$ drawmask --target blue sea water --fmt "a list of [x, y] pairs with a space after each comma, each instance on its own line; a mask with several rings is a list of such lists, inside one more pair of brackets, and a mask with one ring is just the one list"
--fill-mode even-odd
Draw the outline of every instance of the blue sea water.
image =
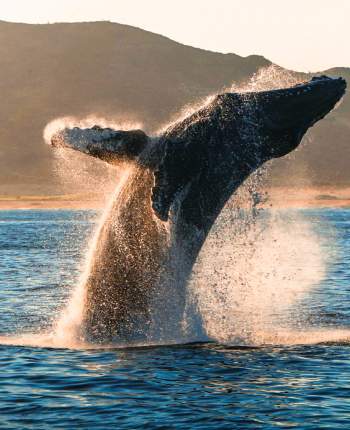
[[[350, 344], [346, 341], [338, 342], [330, 336], [324, 344], [286, 345], [273, 345], [257, 347], [224, 345], [216, 343], [129, 348], [75, 349], [0, 344], [0, 428], [19, 429], [257, 429], [289, 428], [306, 429], [348, 429], [350, 425]], [[78, 278], [80, 267], [93, 226], [94, 213], [87, 211], [0, 211], [0, 334], [10, 336], [49, 329], [66, 302]], [[308, 219], [323, 239], [323, 247], [333, 255], [325, 277], [313, 294], [305, 303], [314, 323], [330, 329], [350, 326], [350, 209], [303, 210], [303, 217]]]

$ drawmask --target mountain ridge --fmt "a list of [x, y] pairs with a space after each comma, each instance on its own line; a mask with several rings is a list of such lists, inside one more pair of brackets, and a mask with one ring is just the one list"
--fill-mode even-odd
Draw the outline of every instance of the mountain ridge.
[[[0, 90], [3, 102], [0, 106], [0, 193], [8, 187], [24, 194], [32, 191], [50, 193], [59, 191], [62, 185], [53, 172], [56, 166], [53, 151], [43, 143], [42, 133], [46, 124], [57, 117], [70, 116], [81, 118], [92, 115], [114, 121], [130, 121], [145, 124], [146, 131], [153, 132], [168, 121], [184, 107], [232, 85], [249, 80], [259, 70], [273, 64], [265, 58], [257, 55], [242, 57], [234, 53], [224, 54], [183, 45], [164, 36], [127, 25], [101, 21], [89, 23], [25, 24], [0, 21]], [[272, 183], [280, 184], [293, 177], [297, 183], [306, 180], [316, 184], [350, 184], [350, 151], [349, 147], [350, 125], [347, 120], [350, 109], [350, 102], [347, 95], [338, 111], [333, 113], [312, 130], [312, 135], [318, 146], [305, 145], [291, 157], [273, 164]], [[350, 69], [343, 67], [335, 67], [323, 73], [337, 74], [339, 69], [350, 80]], [[98, 165], [96, 176], [105, 174], [104, 168]], [[323, 155], [327, 149], [330, 161], [326, 164]]]

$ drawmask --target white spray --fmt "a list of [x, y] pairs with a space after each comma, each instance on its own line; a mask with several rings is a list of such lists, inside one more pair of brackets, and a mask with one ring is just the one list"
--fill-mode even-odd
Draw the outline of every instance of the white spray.
[[[322, 249], [320, 239], [300, 213], [286, 218], [283, 213], [275, 211], [261, 213], [256, 209], [265, 171], [260, 171], [248, 179], [227, 205], [207, 239], [195, 265], [188, 290], [188, 312], [184, 325], [202, 322], [197, 332], [201, 336], [203, 331], [211, 338], [220, 342], [252, 344], [282, 344], [311, 343], [340, 340], [345, 341], [350, 338], [350, 330], [297, 330], [303, 309], [299, 306], [306, 295], [319, 285], [325, 273], [327, 258]], [[52, 333], [39, 336], [31, 336], [1, 339], [2, 343], [79, 347], [88, 347], [80, 341], [80, 331], [86, 292], [84, 286], [90, 263], [97, 246], [97, 237], [109, 210], [108, 204], [92, 240], [82, 276], [67, 305], [57, 320]], [[286, 87], [299, 83], [296, 78], [275, 66], [271, 66], [258, 71], [247, 84], [240, 87], [232, 86], [231, 91], [255, 91]], [[54, 132], [64, 127], [101, 125], [120, 129], [137, 128], [133, 125], [111, 124], [91, 117], [84, 121], [68, 118], [61, 119], [48, 125], [45, 131], [45, 137], [48, 141]], [[116, 193], [118, 193], [129, 174], [127, 168], [122, 174]], [[196, 105], [185, 109], [182, 114], [186, 115], [200, 107]], [[189, 327], [189, 331], [196, 331], [194, 327]], [[116, 198], [114, 194], [109, 204]], [[205, 102], [211, 101], [210, 96]]]

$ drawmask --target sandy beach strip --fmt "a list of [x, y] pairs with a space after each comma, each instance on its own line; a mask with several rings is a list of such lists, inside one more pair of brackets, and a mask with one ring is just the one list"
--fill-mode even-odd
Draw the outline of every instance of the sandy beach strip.
[[14, 196], [10, 195], [0, 195], [0, 210], [31, 210], [35, 209], [48, 210], [50, 209], [55, 210], [61, 209], [82, 210], [89, 210], [87, 209], [100, 210], [105, 206], [105, 196], [101, 195], [76, 195], [53, 195], [49, 196], [45, 195], [18, 195]]
[[[265, 190], [267, 199], [261, 205], [263, 207], [286, 208], [319, 208], [350, 207], [350, 188], [346, 187], [342, 188], [329, 187], [315, 188], [296, 188], [276, 187]], [[99, 193], [94, 194], [46, 195], [0, 195], [0, 210], [16, 210], [49, 209], [56, 210], [60, 209], [83, 210], [101, 210], [105, 206], [106, 196]], [[265, 194], [263, 194], [264, 200], [265, 200]]]

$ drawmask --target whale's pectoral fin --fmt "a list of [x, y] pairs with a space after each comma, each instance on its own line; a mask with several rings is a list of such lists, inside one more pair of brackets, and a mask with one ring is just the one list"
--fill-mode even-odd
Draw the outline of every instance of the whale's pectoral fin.
[[152, 207], [155, 213], [160, 220], [164, 221], [168, 221], [169, 211], [171, 206], [175, 200], [175, 196], [181, 193], [198, 175], [201, 164], [201, 152], [193, 150], [191, 142], [175, 142], [168, 141], [165, 145], [164, 151], [165, 155], [160, 162], [154, 172], [154, 186], [152, 189]]
[[113, 163], [119, 160], [133, 160], [140, 154], [147, 144], [148, 140], [148, 136], [141, 130], [131, 130], [123, 131], [95, 126], [94, 127], [85, 129], [76, 127], [72, 128], [66, 128], [54, 134], [51, 138], [51, 146], [66, 148], [77, 150], [110, 163]]

